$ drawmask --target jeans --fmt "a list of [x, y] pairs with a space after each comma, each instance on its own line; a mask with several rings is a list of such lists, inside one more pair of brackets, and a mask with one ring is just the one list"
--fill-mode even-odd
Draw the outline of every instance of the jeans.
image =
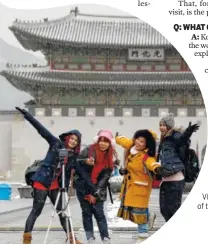
[[182, 197], [185, 184], [185, 181], [183, 180], [179, 181], [172, 181], [162, 182], [161, 186], [160, 187], [160, 211], [166, 222], [173, 216], [180, 207], [182, 202]]
[[[31, 232], [32, 232], [36, 219], [39, 217], [42, 211], [46, 201], [48, 195], [53, 205], [55, 205], [55, 204], [59, 189], [49, 190], [51, 191], [45, 190], [39, 190], [34, 188], [34, 197], [32, 210], [29, 215], [26, 222], [25, 229], [24, 233]], [[68, 219], [63, 218], [61, 214], [59, 214], [59, 216], [60, 222], [65, 232], [67, 233], [67, 226], [66, 221], [68, 221], [69, 231], [70, 233], [71, 229], [70, 223]], [[56, 210], [57, 210], [57, 212], [61, 211], [62, 207], [62, 198], [60, 197]]]
[[88, 202], [89, 201], [84, 200], [84, 196], [77, 191], [77, 195], [82, 211], [82, 215], [83, 225], [84, 227], [87, 240], [91, 239], [89, 238], [94, 238], [93, 222], [92, 218], [93, 214], [97, 222], [98, 227], [102, 241], [105, 237], [108, 238], [109, 238], [108, 228], [106, 218], [104, 212], [104, 202], [100, 201], [96, 202], [97, 203], [93, 205]]
[[138, 224], [138, 233], [147, 233], [148, 232], [149, 228], [148, 224]]

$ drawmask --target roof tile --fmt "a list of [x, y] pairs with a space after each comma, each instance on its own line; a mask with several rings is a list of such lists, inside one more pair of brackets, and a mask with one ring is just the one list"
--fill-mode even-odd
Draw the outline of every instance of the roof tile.
[[[126, 20], [121, 18], [116, 20], [112, 18], [109, 20], [100, 20], [100, 18], [89, 19], [86, 15], [84, 18], [75, 17], [73, 18], [66, 17], [59, 20], [43, 22], [39, 23], [30, 23], [14, 22], [10, 30], [23, 34], [21, 35], [31, 36], [31, 38], [42, 38], [46, 40], [62, 41], [71, 44], [88, 44], [113, 46], [118, 45], [124, 47], [149, 46], [170, 46], [171, 44], [167, 41], [165, 37], [152, 27], [139, 19], [134, 18]], [[24, 37], [19, 37], [21, 43], [25, 42], [24, 41]]]

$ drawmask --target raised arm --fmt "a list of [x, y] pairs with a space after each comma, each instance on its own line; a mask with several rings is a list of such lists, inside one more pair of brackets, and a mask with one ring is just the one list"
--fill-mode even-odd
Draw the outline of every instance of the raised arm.
[[58, 139], [54, 136], [36, 119], [27, 111], [25, 109], [21, 109], [18, 107], [16, 107], [17, 110], [23, 114], [25, 119], [35, 128], [38, 132], [50, 145], [56, 142]]
[[132, 145], [133, 147], [133, 140], [128, 138], [124, 136], [116, 136], [115, 141], [116, 139], [116, 143], [126, 149], [129, 149]]
[[189, 124], [189, 125], [186, 130], [182, 133], [176, 132], [173, 137], [173, 138], [176, 144], [182, 145], [187, 143], [188, 139], [190, 138], [193, 133], [194, 132], [195, 132], [199, 129], [199, 125], [197, 124], [193, 124], [192, 126], [190, 121]]

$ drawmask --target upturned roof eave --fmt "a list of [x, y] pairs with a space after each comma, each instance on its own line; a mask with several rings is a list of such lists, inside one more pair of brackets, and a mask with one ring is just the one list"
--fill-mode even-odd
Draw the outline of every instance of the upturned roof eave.
[[[26, 49], [36, 51], [40, 51], [41, 47], [37, 47], [37, 42], [48, 43], [61, 44], [67, 46], [86, 47], [95, 48], [100, 47], [113, 49], [118, 48], [127, 48], [150, 47], [158, 47], [174, 48], [168, 40], [166, 40], [160, 33], [153, 34], [153, 39], [149, 41], [143, 40], [138, 41], [138, 43], [132, 42], [134, 43], [128, 43], [129, 41], [125, 40], [126, 37], [122, 37], [124, 39], [120, 39], [117, 44], [115, 40], [109, 40], [103, 43], [102, 40], [92, 40], [92, 38], [87, 37], [87, 40], [83, 41], [71, 40], [67, 40], [67, 38], [57, 36], [53, 37], [46, 37], [42, 34], [45, 33], [40, 31], [37, 33], [31, 33], [31, 29], [36, 28], [42, 28], [48, 28], [48, 23], [39, 23], [35, 24], [27, 23], [19, 23], [14, 22], [9, 28], [14, 34], [18, 40]], [[147, 38], [150, 33], [145, 34], [141, 31], [142, 35], [148, 35], [145, 37], [142, 38]], [[66, 21], [66, 17], [59, 21], [62, 22]], [[148, 32], [153, 28], [148, 25]], [[35, 39], [35, 47], [33, 44]], [[136, 34], [138, 35], [138, 31]]]
[[24, 76], [19, 75], [14, 72], [10, 73], [6, 71], [2, 71], [1, 74], [14, 86], [18, 89], [25, 91], [24, 86], [30, 85], [31, 87], [36, 85], [44, 87], [78, 87], [76, 86], [82, 87], [91, 86], [97, 88], [104, 88], [111, 86], [113, 89], [113, 86], [118, 87], [126, 87], [130, 88], [139, 87], [156, 87], [160, 88], [164, 87], [184, 88], [193, 87], [197, 87], [197, 82], [194, 80], [190, 80], [186, 79], [182, 80], [162, 80], [164, 81], [156, 80], [129, 80], [110, 80], [94, 81], [84, 79], [80, 80], [72, 80], [74, 79], [67, 80], [60, 77], [59, 79], [50, 77], [49, 78], [43, 77], [39, 79], [35, 77], [35, 78]]
[[[124, 49], [133, 48], [139, 48], [137, 47], [143, 48], [147, 47], [158, 48], [173, 48], [173, 47], [170, 43], [156, 44], [144, 44], [136, 45], [138, 44], [132, 45], [123, 44], [103, 43], [82, 42], [75, 42], [63, 40], [47, 38], [38, 35], [34, 35], [25, 31], [18, 29], [17, 30], [15, 26], [14, 28], [10, 28], [17, 39], [20, 43], [26, 50], [37, 51], [42, 51], [42, 50], [41, 46], [39, 49], [38, 45], [41, 43], [46, 44], [44, 43], [49, 43], [57, 45], [58, 44], [68, 47], [76, 47], [99, 48], [117, 49], [126, 48]], [[34, 42], [35, 40], [35, 45], [33, 44]], [[16, 30], [15, 32], [12, 30]], [[27, 40], [29, 39], [30, 41]]]

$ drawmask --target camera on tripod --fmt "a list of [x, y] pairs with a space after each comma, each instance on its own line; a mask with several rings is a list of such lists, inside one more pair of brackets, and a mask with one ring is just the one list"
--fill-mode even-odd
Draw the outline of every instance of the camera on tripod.
[[[60, 177], [61, 181], [61, 187], [59, 187], [59, 191], [56, 200], [53, 213], [52, 214], [51, 218], [47, 231], [44, 241], [44, 244], [46, 244], [49, 233], [52, 223], [52, 221], [54, 218], [55, 213], [60, 199], [62, 199], [62, 203], [61, 201], [62, 206], [61, 210], [58, 213], [59, 216], [61, 214], [65, 219], [66, 220], [67, 236], [68, 237], [70, 236], [70, 230], [71, 228], [72, 240], [73, 238], [73, 243], [76, 243], [75, 237], [73, 229], [72, 221], [71, 216], [71, 212], [69, 206], [69, 201], [68, 194], [66, 186], [65, 177], [66, 177], [65, 172], [66, 163], [68, 162], [68, 157], [71, 155], [73, 155], [73, 150], [70, 150], [63, 148], [58, 151], [59, 162], [56, 169], [56, 176], [60, 176], [60, 173], [61, 171], [61, 177]], [[68, 243], [70, 244], [70, 238], [68, 238], [67, 242]], [[69, 223], [71, 227], [69, 230]]]
[[66, 165], [67, 161], [68, 163], [68, 158], [73, 155], [73, 150], [69, 150], [65, 148], [61, 148], [63, 149], [59, 149], [58, 152], [58, 156], [59, 160], [57, 161], [59, 161], [56, 167], [56, 175], [59, 174], [62, 167], [62, 165]]
[[67, 148], [63, 148], [58, 151], [59, 155], [59, 161], [62, 162], [67, 159], [68, 159], [68, 157], [72, 156], [74, 152], [73, 150], [65, 149]]
[[65, 159], [67, 157], [68, 159], [69, 154], [68, 150], [64, 148], [63, 148], [59, 150], [59, 159]]

